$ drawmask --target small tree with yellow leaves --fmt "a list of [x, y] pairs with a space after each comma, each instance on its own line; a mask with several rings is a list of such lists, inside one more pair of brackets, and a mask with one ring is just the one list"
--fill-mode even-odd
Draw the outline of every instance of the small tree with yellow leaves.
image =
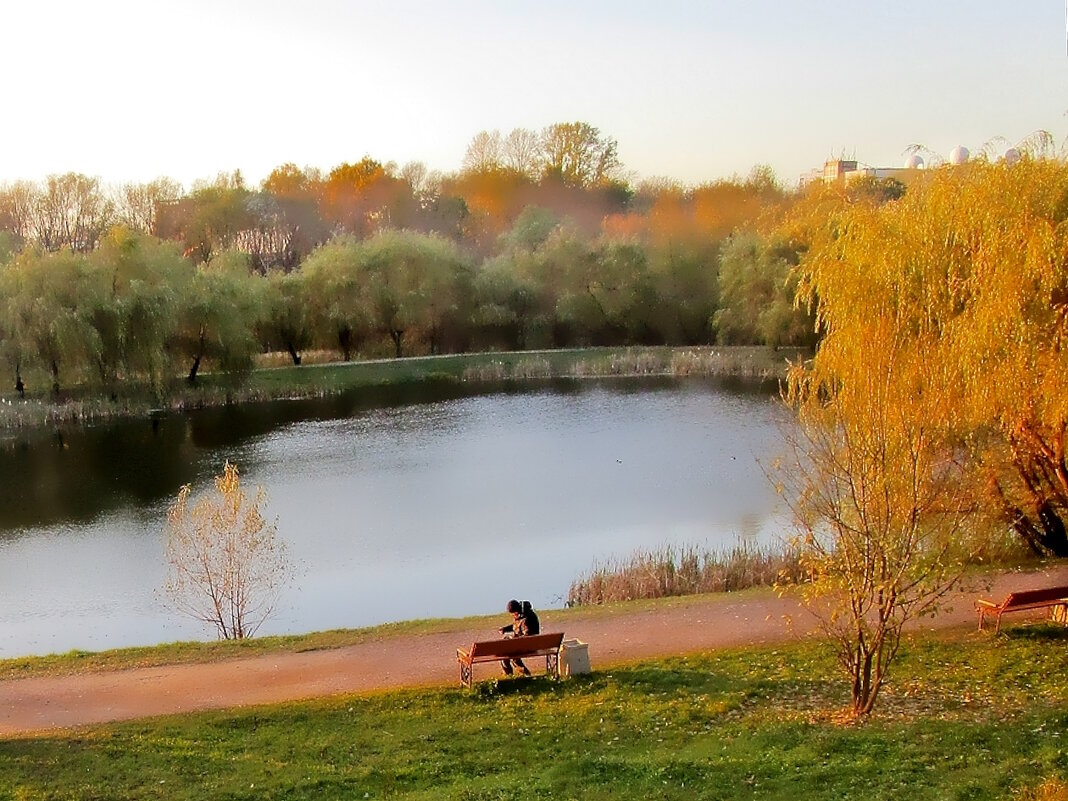
[[268, 522], [263, 513], [267, 495], [261, 486], [251, 500], [242, 490], [237, 467], [227, 462], [221, 475], [215, 477], [214, 490], [190, 505], [191, 486], [183, 486], [168, 513], [167, 559], [171, 569], [165, 589], [179, 611], [214, 627], [221, 639], [240, 639], [252, 636], [274, 610], [281, 591], [291, 576], [291, 567], [284, 544], [277, 536], [276, 524]]

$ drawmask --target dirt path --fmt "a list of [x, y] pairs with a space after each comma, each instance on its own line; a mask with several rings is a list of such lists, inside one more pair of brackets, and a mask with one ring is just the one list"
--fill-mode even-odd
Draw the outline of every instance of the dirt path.
[[[493, 630], [465, 630], [439, 634], [395, 637], [337, 649], [300, 653], [281, 653], [221, 662], [144, 668], [77, 675], [0, 681], [0, 737], [22, 736], [107, 722], [209, 709], [239, 707], [403, 687], [455, 685], [458, 681], [455, 648], [496, 636]], [[783, 641], [805, 635], [811, 621], [794, 601], [769, 595], [715, 596], [664, 604], [653, 610], [606, 615], [599, 612], [567, 615], [566, 636], [587, 642], [594, 670], [633, 660], [735, 646]], [[997, 578], [989, 594], [997, 599], [1014, 590], [1068, 582], [1068, 565], [1028, 574], [1011, 574]], [[974, 622], [974, 592], [959, 594], [945, 612], [921, 625], [934, 628]], [[494, 664], [475, 665], [475, 681], [496, 675]], [[555, 630], [552, 611], [542, 612], [543, 631]]]

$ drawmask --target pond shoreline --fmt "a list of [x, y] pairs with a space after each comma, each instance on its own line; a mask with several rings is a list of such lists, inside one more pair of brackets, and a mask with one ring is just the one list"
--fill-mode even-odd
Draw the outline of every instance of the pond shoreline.
[[[170, 609], [157, 592], [165, 580], [164, 529], [167, 505], [185, 484], [200, 493], [227, 461], [239, 467], [244, 485], [266, 491], [268, 516], [276, 522], [299, 572], [264, 635], [374, 625], [418, 617], [452, 617], [493, 612], [509, 597], [523, 597], [543, 609], [563, 604], [575, 576], [598, 562], [672, 544], [723, 549], [743, 538], [755, 545], [771, 543], [781, 529], [778, 498], [759, 465], [775, 454], [787, 409], [774, 396], [774, 385], [699, 377], [529, 380], [489, 391], [465, 382], [395, 384], [319, 399], [263, 403], [13, 433], [0, 439], [0, 472], [6, 499], [0, 510], [0, 623], [6, 630], [0, 654], [12, 655], [141, 645], [201, 637], [201, 627]], [[513, 560], [516, 542], [534, 542], [520, 572], [499, 568]]]
[[[109, 420], [145, 418], [222, 406], [237, 406], [275, 401], [323, 398], [372, 387], [440, 382], [489, 387], [505, 382], [524, 383], [544, 380], [625, 377], [714, 377], [761, 381], [783, 380], [789, 363], [811, 355], [805, 348], [773, 349], [764, 346], [597, 348], [452, 354], [358, 361], [318, 361], [297, 366], [261, 366], [238, 382], [233, 376], [204, 372], [195, 387], [180, 381], [172, 382], [163, 400], [133, 386], [108, 397], [91, 388], [78, 388], [57, 401], [47, 395], [35, 394], [24, 398], [15, 393], [0, 395], [0, 431], [86, 425]], [[279, 356], [271, 353], [260, 360], [265, 365]]]

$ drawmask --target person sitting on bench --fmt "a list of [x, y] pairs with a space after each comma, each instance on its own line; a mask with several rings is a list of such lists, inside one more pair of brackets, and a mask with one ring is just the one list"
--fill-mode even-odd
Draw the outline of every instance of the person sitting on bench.
[[[513, 619], [512, 623], [499, 629], [501, 635], [517, 637], [539, 634], [540, 630], [539, 620], [529, 601], [520, 602], [513, 599], [508, 601], [506, 611], [511, 614]], [[521, 671], [524, 676], [531, 675], [529, 670], [524, 664], [520, 658], [502, 660], [502, 668], [505, 675], [513, 675], [513, 665]]]

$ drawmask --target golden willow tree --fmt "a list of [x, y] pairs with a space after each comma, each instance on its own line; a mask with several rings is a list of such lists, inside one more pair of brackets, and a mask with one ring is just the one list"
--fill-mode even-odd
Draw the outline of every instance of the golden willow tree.
[[929, 281], [940, 290], [936, 323], [941, 327], [943, 344], [937, 354], [955, 398], [960, 425], [975, 461], [975, 481], [990, 517], [1007, 522], [1032, 550], [1042, 556], [1068, 557], [1068, 468], [1065, 461], [1065, 439], [1068, 423], [1068, 243], [1068, 166], [1061, 160], [1025, 160], [1013, 166], [978, 163], [931, 183], [926, 204], [927, 213], [910, 237], [929, 252]]
[[214, 480], [214, 493], [208, 493], [190, 505], [190, 485], [183, 486], [168, 513], [167, 559], [171, 567], [166, 589], [177, 608], [195, 619], [213, 626], [221, 639], [241, 639], [253, 636], [262, 623], [272, 614], [280, 592], [291, 576], [291, 567], [283, 542], [276, 536], [276, 527], [265, 518], [262, 510], [267, 498], [261, 487], [252, 499], [242, 490], [237, 467], [227, 462], [222, 473]]
[[[839, 662], [851, 682], [851, 715], [864, 716], [873, 709], [908, 621], [931, 611], [957, 580], [968, 555], [964, 536], [971, 505], [957, 451], [942, 439], [945, 428], [952, 425], [951, 407], [944, 403], [930, 404], [941, 380], [925, 356], [936, 333], [904, 312], [918, 300], [909, 270], [877, 246], [884, 236], [873, 209], [848, 212], [850, 231], [840, 230], [822, 242], [818, 236], [803, 266], [804, 290], [820, 293], [816, 311], [826, 333], [812, 362], [791, 369], [787, 397], [798, 413], [796, 433], [791, 434], [792, 455], [781, 474], [798, 527], [797, 545], [808, 581], [800, 586], [804, 599], [833, 644]], [[863, 236], [857, 222], [870, 227]]]
[[803, 231], [809, 248], [799, 268], [800, 299], [813, 305], [823, 337], [813, 360], [791, 371], [788, 398], [798, 412], [799, 427], [786, 484], [799, 522], [799, 543], [813, 581], [804, 592], [836, 645], [841, 663], [851, 677], [854, 715], [870, 712], [908, 620], [931, 609], [954, 582], [984, 534], [1013, 527], [1036, 552], [1068, 555], [1064, 524], [1068, 508], [1068, 474], [1063, 457], [1068, 410], [1068, 378], [1062, 345], [1068, 309], [1068, 261], [1064, 238], [1068, 203], [1068, 170], [1062, 162], [1026, 159], [1015, 165], [980, 163], [932, 171], [913, 184], [901, 199], [880, 203], [874, 198], [814, 198]]

